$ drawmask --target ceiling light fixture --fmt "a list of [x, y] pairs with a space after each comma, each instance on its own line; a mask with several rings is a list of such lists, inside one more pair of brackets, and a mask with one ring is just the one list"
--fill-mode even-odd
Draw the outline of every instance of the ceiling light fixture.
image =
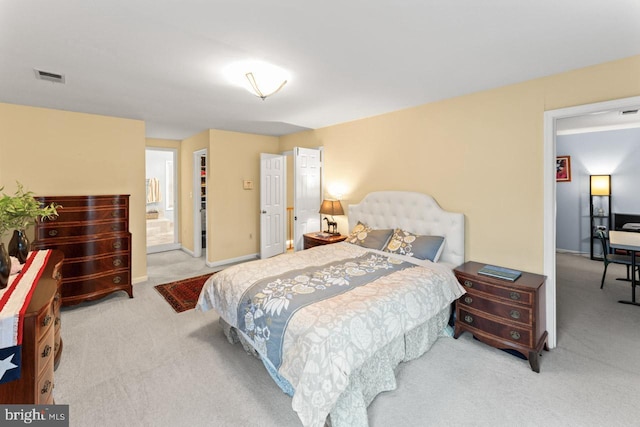
[[289, 74], [284, 70], [268, 63], [253, 61], [246, 61], [233, 64], [228, 67], [225, 71], [228, 79], [233, 83], [243, 87], [250, 92], [263, 100], [272, 95], [280, 91], [290, 79]]

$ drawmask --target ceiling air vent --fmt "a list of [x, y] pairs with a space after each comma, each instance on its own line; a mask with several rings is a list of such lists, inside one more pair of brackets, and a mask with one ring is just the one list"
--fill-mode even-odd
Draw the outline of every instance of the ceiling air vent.
[[61, 74], [46, 71], [35, 69], [34, 69], [36, 76], [37, 79], [44, 80], [57, 83], [65, 83], [65, 76]]
[[619, 113], [622, 115], [636, 114], [638, 113], [638, 109], [634, 109], [632, 110], [624, 110]]

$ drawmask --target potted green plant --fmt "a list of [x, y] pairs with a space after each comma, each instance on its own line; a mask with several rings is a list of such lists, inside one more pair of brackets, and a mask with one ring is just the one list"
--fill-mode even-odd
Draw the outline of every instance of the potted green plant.
[[46, 206], [36, 200], [33, 196], [34, 193], [30, 191], [25, 191], [23, 185], [17, 182], [17, 189], [13, 196], [4, 194], [0, 200], [0, 239], [9, 230], [14, 230], [13, 237], [9, 243], [8, 250], [9, 255], [14, 256], [22, 263], [24, 263], [30, 249], [30, 245], [25, 233], [26, 229], [38, 219], [52, 219], [58, 216], [57, 210], [60, 206], [54, 203]]

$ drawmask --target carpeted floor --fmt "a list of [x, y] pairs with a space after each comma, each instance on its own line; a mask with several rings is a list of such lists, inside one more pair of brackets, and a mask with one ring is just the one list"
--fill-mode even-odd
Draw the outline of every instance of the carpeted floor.
[[170, 306], [178, 313], [189, 310], [194, 308], [197, 302], [201, 290], [205, 282], [212, 274], [206, 274], [199, 276], [190, 278], [155, 286], [154, 287]]
[[[176, 316], [172, 308], [157, 295], [154, 285], [209, 273], [203, 262], [178, 251], [148, 256], [149, 281], [134, 285], [135, 298], [130, 299], [123, 293], [116, 293], [98, 302], [64, 308], [62, 312], [62, 334], [64, 346], [60, 367], [55, 373], [55, 403], [70, 404], [70, 427], [99, 426], [158, 427], [195, 426], [292, 427], [301, 425], [291, 406], [292, 400], [279, 390], [258, 359], [246, 354], [240, 345], [230, 345], [222, 333], [215, 313], [190, 310]], [[573, 426], [588, 427], [637, 425], [640, 390], [640, 307], [618, 304], [617, 300], [630, 298], [630, 285], [614, 280], [624, 274], [624, 266], [610, 265], [604, 289], [599, 289], [603, 264], [580, 256], [558, 254], [558, 347], [542, 354], [539, 375], [529, 369], [528, 362], [482, 344], [465, 332], [459, 339], [440, 338], [428, 353], [412, 362], [401, 364], [397, 370], [397, 389], [377, 396], [368, 409], [370, 427], [463, 426]]]

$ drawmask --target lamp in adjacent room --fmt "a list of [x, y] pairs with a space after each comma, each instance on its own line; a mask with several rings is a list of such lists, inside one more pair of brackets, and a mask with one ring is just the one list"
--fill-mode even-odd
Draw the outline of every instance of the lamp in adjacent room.
[[331, 216], [331, 221], [325, 216], [323, 220], [327, 220], [327, 229], [326, 233], [334, 235], [340, 234], [337, 230], [337, 224], [332, 216], [337, 215], [345, 215], [340, 200], [332, 200], [324, 199], [321, 205], [319, 212], [320, 214], [329, 215]]

